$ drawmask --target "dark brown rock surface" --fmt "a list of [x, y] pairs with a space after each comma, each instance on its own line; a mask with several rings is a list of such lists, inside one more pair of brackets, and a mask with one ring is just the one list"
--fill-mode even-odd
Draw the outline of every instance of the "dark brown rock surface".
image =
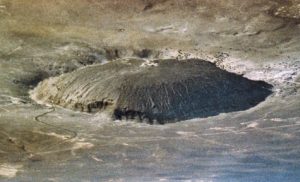
[[182, 61], [172, 60], [159, 60], [151, 62], [146, 62], [139, 60], [129, 60], [127, 61], [116, 61], [102, 65], [90, 66], [62, 76], [49, 79], [44, 81], [35, 89], [34, 94], [35, 99], [73, 109], [88, 112], [97, 112], [105, 110], [111, 112], [116, 119], [132, 119], [136, 118], [142, 121], [163, 123], [200, 117], [212, 116], [224, 112], [244, 110], [254, 106], [265, 99], [271, 93], [270, 89], [271, 85], [258, 81], [252, 81], [235, 74], [227, 72], [218, 68], [214, 64], [200, 60], [186, 60]]

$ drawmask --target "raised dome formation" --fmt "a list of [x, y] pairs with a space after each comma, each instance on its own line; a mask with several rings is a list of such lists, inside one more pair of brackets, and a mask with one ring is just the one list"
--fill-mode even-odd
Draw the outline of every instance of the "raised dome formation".
[[180, 61], [176, 60], [158, 60], [150, 62], [145, 62], [140, 60], [116, 61], [101, 65], [91, 66], [57, 77], [48, 79], [40, 83], [34, 91], [32, 95], [34, 99], [76, 110], [90, 112], [109, 111], [115, 119], [137, 119], [151, 124], [157, 122], [161, 124], [168, 122], [174, 122], [199, 117], [206, 117], [216, 115], [223, 112], [228, 112], [244, 110], [254, 106], [265, 99], [271, 93], [270, 89], [271, 85], [261, 81], [252, 81], [235, 74], [227, 72], [218, 68], [214, 64], [198, 59]]

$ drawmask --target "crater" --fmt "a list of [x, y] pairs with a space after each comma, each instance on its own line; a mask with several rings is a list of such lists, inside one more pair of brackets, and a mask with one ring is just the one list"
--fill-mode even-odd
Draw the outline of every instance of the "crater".
[[129, 120], [133, 119], [151, 124], [162, 124], [175, 122], [194, 118], [214, 116], [223, 113], [237, 111], [246, 110], [265, 100], [272, 92], [272, 86], [262, 81], [253, 81], [236, 74], [225, 71], [219, 68], [214, 64], [206, 61], [197, 59], [181, 60], [156, 60], [152, 61], [130, 60], [113, 61], [103, 65], [99, 65], [89, 66], [60, 76], [47, 79], [41, 82], [31, 93], [33, 99], [44, 103], [61, 106], [70, 109], [93, 113], [102, 112], [108, 112], [114, 119], [123, 120]]

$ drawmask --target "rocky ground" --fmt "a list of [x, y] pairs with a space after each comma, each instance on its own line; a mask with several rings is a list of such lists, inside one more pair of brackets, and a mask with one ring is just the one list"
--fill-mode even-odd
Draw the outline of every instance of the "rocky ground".
[[[298, 0], [258, 0], [254, 1], [226, 0], [222, 1], [208, 0], [67, 0], [60, 1], [7, 0], [0, 0], [0, 176], [1, 181], [123, 181], [180, 181], [187, 180], [220, 181], [297, 181], [299, 177], [299, 124], [300, 118], [299, 114], [300, 24], [300, 5]], [[221, 69], [240, 74], [249, 79], [266, 81], [274, 86], [274, 93], [264, 102], [249, 110], [218, 115], [213, 117], [191, 120], [165, 126], [149, 126], [144, 124], [129, 122], [112, 122], [107, 116], [99, 114], [93, 115], [39, 105], [30, 99], [28, 92], [44, 79], [73, 71], [92, 64], [102, 64], [109, 61], [128, 58], [137, 58], [146, 60], [159, 59], [178, 59], [197, 58], [216, 63]]]

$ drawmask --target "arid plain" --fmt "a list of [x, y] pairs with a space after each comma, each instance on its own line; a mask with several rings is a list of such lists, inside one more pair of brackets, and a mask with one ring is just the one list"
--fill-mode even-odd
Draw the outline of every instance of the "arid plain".
[[[300, 177], [300, 91], [300, 0], [259, 0], [251, 1], [229, 0], [54, 0], [0, 0], [0, 181], [7, 181], [231, 181], [297, 181]], [[153, 125], [131, 121], [114, 121], [104, 113], [89, 113], [69, 110], [58, 106], [51, 106], [34, 99], [34, 89], [41, 81], [54, 77], [75, 73], [79, 70], [111, 62], [111, 61], [139, 59], [147, 62], [162, 59], [202, 59], [213, 63], [219, 68], [255, 81], [263, 81], [273, 86], [271, 95], [254, 107], [239, 111], [224, 113], [204, 118], [196, 118], [165, 125]]]

